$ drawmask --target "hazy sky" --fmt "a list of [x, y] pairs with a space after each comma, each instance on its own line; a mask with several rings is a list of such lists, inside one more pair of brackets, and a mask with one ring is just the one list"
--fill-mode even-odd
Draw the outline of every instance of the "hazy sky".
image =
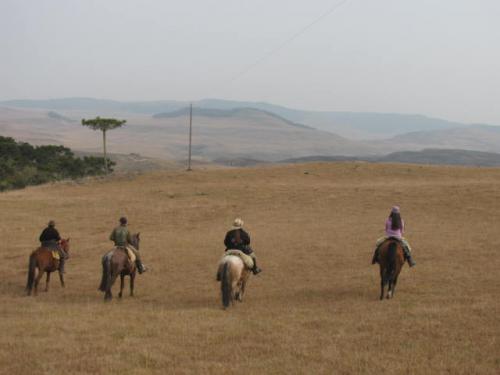
[[349, 0], [290, 43], [233, 81], [234, 77], [340, 2], [342, 0], [134, 0], [0, 0], [0, 99], [75, 97], [80, 96], [125, 100], [173, 99], [194, 100], [206, 97], [270, 102], [303, 109], [418, 113], [467, 122], [486, 122], [500, 125], [500, 0]]

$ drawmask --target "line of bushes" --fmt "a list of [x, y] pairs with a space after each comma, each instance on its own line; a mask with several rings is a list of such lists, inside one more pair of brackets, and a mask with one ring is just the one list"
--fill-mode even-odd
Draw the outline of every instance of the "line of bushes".
[[[33, 146], [28, 143], [15, 141], [13, 138], [0, 136], [0, 191], [22, 188], [29, 185], [36, 185], [63, 179], [75, 179], [87, 176], [101, 175], [105, 174], [104, 161], [102, 157], [97, 157], [87, 156], [82, 158], [76, 157], [70, 149], [63, 146]], [[112, 166], [116, 164], [108, 160], [108, 166]]]

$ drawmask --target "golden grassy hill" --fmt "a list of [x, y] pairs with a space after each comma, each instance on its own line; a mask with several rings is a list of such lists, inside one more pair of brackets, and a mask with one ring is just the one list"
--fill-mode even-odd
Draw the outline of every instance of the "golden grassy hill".
[[[1, 268], [0, 295], [0, 373], [11, 374], [198, 374], [203, 373], [360, 374], [500, 374], [500, 284], [497, 271], [500, 267], [500, 169], [333, 163], [242, 169], [216, 169], [158, 172], [131, 177], [88, 180], [81, 183], [60, 183], [0, 194]], [[137, 279], [136, 297], [104, 303], [102, 294], [97, 291], [100, 275], [100, 256], [110, 248], [107, 238], [120, 215], [128, 216], [132, 230], [142, 232], [142, 258], [153, 269]], [[264, 272], [250, 280], [245, 301], [224, 312], [221, 308], [218, 285], [214, 280], [217, 263], [223, 252], [222, 237], [236, 215], [244, 218]], [[403, 268], [394, 300], [380, 302], [378, 268], [370, 265], [374, 241], [382, 234], [383, 224], [391, 206], [400, 203], [417, 264], [414, 269]], [[24, 295], [28, 254], [36, 245], [39, 232], [50, 218], [55, 218], [63, 235], [71, 237], [72, 255], [67, 267], [67, 287], [63, 291], [53, 277], [50, 291], [35, 298]]]

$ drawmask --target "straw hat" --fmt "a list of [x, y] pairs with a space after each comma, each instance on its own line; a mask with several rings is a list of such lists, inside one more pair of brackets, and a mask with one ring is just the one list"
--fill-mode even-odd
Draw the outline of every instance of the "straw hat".
[[234, 229], [242, 229], [244, 223], [242, 219], [240, 218], [236, 218], [233, 223], [232, 229], [233, 228]]

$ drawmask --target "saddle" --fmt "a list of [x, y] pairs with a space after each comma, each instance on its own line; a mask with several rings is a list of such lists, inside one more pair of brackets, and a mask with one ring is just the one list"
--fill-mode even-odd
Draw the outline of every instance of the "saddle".
[[116, 246], [115, 249], [121, 250], [125, 252], [127, 255], [129, 259], [129, 260], [132, 264], [135, 263], [136, 259], [136, 256], [132, 250], [125, 246]]
[[235, 249], [230, 249], [225, 252], [225, 256], [231, 255], [232, 256], [236, 256], [240, 258], [243, 262], [246, 268], [251, 269], [253, 269], [254, 265], [253, 258], [248, 255], [243, 252], [243, 251]]
[[[52, 253], [51, 254], [53, 259], [59, 261], [61, 258], [61, 256], [58, 248], [54, 249], [53, 247], [43, 246], [43, 245], [38, 248], [38, 249]], [[34, 253], [36, 250], [33, 251], [33, 252]]]

